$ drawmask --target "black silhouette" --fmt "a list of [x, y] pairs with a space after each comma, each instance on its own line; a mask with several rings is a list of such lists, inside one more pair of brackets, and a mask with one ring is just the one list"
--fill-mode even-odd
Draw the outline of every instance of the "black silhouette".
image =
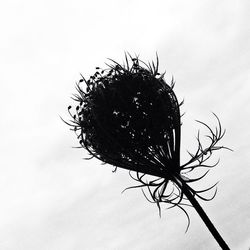
[[[198, 121], [208, 129], [210, 144], [204, 147], [200, 141], [199, 132], [197, 137], [198, 147], [195, 153], [189, 153], [191, 159], [181, 166], [180, 161], [181, 119], [179, 106], [184, 102], [179, 104], [173, 90], [174, 84], [173, 78], [170, 86], [164, 81], [164, 74], [158, 74], [159, 61], [157, 56], [156, 62], [146, 64], [137, 57], [133, 57], [125, 53], [125, 63], [122, 65], [110, 59], [111, 64], [107, 64], [108, 68], [103, 70], [97, 67], [96, 73], [87, 80], [83, 76], [76, 87], [78, 93], [73, 98], [77, 103], [76, 109], [72, 111], [72, 106], [67, 107], [72, 118], [70, 122], [66, 122], [77, 135], [81, 147], [86, 149], [91, 156], [111, 165], [129, 170], [130, 175], [139, 185], [127, 188], [144, 188], [143, 193], [150, 202], [156, 203], [160, 211], [162, 202], [180, 208], [186, 215], [188, 219], [188, 227], [190, 222], [189, 217], [183, 206], [190, 206], [189, 201], [199, 214], [223, 250], [229, 248], [194, 197], [204, 200], [212, 200], [216, 194], [216, 184], [203, 190], [195, 190], [189, 185], [200, 180], [219, 162], [213, 165], [207, 163], [215, 150], [226, 148], [217, 144], [224, 135], [219, 119], [215, 114], [219, 126], [214, 131], [205, 123]], [[198, 177], [192, 178], [188, 175], [196, 169], [209, 169]], [[203, 194], [215, 187], [214, 195], [210, 198], [206, 198]], [[82, 81], [86, 84], [86, 90], [79, 86]]]

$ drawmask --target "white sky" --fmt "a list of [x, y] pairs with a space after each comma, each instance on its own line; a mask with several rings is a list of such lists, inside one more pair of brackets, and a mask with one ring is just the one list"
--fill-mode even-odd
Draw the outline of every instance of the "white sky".
[[154, 59], [157, 50], [160, 60], [160, 70], [165, 71], [168, 80], [174, 75], [176, 82], [175, 91], [180, 100], [185, 98], [183, 125], [182, 149], [185, 155], [185, 149], [194, 148], [195, 138], [199, 125], [193, 121], [197, 119], [216, 125], [211, 111], [218, 115], [227, 131], [223, 144], [234, 149], [233, 153], [225, 151], [219, 153], [221, 163], [203, 182], [205, 186], [220, 180], [218, 194], [212, 202], [201, 202], [202, 206], [232, 249], [248, 249], [250, 245], [250, 184], [249, 127], [250, 69], [250, 1], [195, 1], [159, 1], [116, 1], [52, 1], [10, 0], [0, 4], [0, 109], [1, 113], [0, 134], [1, 141], [0, 184], [0, 249], [7, 250], [73, 250], [103, 250], [198, 249], [220, 249], [194, 210], [188, 209], [191, 219], [190, 230], [185, 235], [186, 221], [184, 214], [178, 210], [165, 210], [160, 220], [156, 206], [148, 203], [139, 190], [128, 191], [121, 195], [122, 190], [133, 183], [126, 171], [120, 170], [114, 175], [111, 168], [96, 161], [84, 161], [85, 151], [70, 148], [77, 145], [77, 139], [60, 120], [59, 115], [67, 117], [67, 106], [72, 103], [70, 97], [74, 90], [75, 82], [79, 80], [79, 73], [88, 76], [94, 72], [96, 66], [104, 66], [107, 57], [123, 61], [124, 51], [139, 54], [146, 61]]

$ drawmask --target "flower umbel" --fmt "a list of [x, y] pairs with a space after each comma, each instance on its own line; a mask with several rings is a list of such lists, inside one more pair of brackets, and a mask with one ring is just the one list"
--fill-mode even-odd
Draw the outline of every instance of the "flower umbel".
[[[179, 103], [173, 90], [174, 80], [168, 85], [164, 79], [164, 75], [158, 72], [159, 61], [157, 55], [156, 62], [146, 64], [137, 57], [125, 54], [125, 63], [120, 64], [110, 59], [111, 64], [107, 64], [108, 68], [103, 70], [97, 67], [95, 73], [87, 80], [83, 77], [76, 86], [77, 92], [73, 98], [77, 103], [76, 107], [72, 112], [72, 106], [67, 107], [71, 118], [70, 122], [66, 122], [77, 135], [81, 147], [86, 149], [92, 157], [96, 158], [115, 167], [127, 169], [131, 177], [139, 183], [139, 185], [127, 188], [144, 188], [143, 193], [150, 202], [156, 203], [160, 212], [160, 203], [166, 203], [181, 208], [187, 216], [189, 226], [189, 217], [182, 205], [189, 205], [188, 200], [192, 203], [192, 197], [197, 197], [205, 200], [212, 200], [216, 193], [209, 199], [206, 198], [201, 194], [214, 188], [216, 184], [203, 190], [194, 190], [188, 184], [201, 180], [209, 171], [203, 172], [199, 177], [191, 178], [190, 173], [198, 169], [205, 169], [213, 167], [218, 163], [211, 165], [207, 163], [214, 151], [225, 147], [217, 145], [224, 135], [219, 119], [215, 114], [219, 126], [214, 131], [205, 123], [198, 121], [208, 129], [209, 144], [204, 147], [201, 143], [199, 133], [197, 137], [198, 147], [195, 153], [189, 153], [191, 159], [181, 166], [180, 159], [181, 121], [180, 106], [183, 102]], [[81, 86], [82, 82], [86, 85], [85, 89]]]

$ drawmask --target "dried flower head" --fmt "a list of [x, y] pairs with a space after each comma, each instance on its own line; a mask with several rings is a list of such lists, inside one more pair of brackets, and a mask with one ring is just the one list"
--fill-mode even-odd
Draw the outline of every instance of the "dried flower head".
[[[68, 123], [76, 133], [81, 147], [86, 149], [91, 156], [111, 165], [129, 170], [130, 176], [140, 184], [134, 187], [147, 188], [142, 192], [150, 202], [156, 203], [160, 212], [160, 203], [165, 203], [181, 208], [187, 214], [181, 205], [187, 205], [184, 190], [188, 189], [191, 194], [205, 200], [210, 200], [200, 195], [213, 188], [216, 184], [203, 190], [196, 191], [188, 185], [203, 178], [209, 170], [194, 179], [185, 175], [197, 169], [211, 168], [216, 165], [208, 165], [207, 162], [214, 151], [225, 147], [216, 145], [224, 135], [218, 117], [216, 116], [219, 126], [214, 131], [207, 124], [199, 122], [208, 128], [210, 142], [206, 147], [202, 145], [198, 134], [198, 150], [194, 153], [189, 153], [190, 159], [187, 163], [180, 165], [180, 156], [181, 122], [180, 105], [173, 90], [174, 79], [169, 86], [164, 79], [164, 75], [158, 72], [159, 61], [157, 55], [156, 62], [146, 64], [137, 57], [126, 54], [124, 65], [111, 60], [111, 64], [107, 64], [108, 68], [103, 70], [98, 67], [94, 75], [87, 80], [83, 77], [76, 86], [78, 93], [72, 98], [78, 103], [74, 111], [70, 105], [68, 109], [72, 120]], [[86, 89], [81, 88], [80, 83], [85, 83]]]

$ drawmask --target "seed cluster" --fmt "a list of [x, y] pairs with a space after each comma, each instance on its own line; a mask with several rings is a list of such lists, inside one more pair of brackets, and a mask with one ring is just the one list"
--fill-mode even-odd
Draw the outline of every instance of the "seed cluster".
[[167, 178], [171, 168], [178, 169], [179, 165], [180, 118], [179, 109], [179, 105], [173, 91], [172, 86], [167, 85], [163, 78], [158, 72], [158, 66], [145, 68], [141, 66], [138, 58], [132, 58], [132, 65], [122, 66], [120, 64], [110, 65], [108, 70], [100, 70], [98, 67], [95, 74], [87, 81], [83, 78], [79, 81], [86, 83], [87, 87], [85, 93], [78, 84], [78, 95], [74, 97], [79, 103], [76, 108], [76, 113], [72, 115], [75, 131], [80, 131], [79, 138], [81, 146], [87, 148], [92, 155], [96, 156], [105, 162], [120, 167], [127, 165], [132, 165], [125, 168], [130, 169], [133, 164], [133, 170], [142, 171], [150, 174], [160, 172]]

